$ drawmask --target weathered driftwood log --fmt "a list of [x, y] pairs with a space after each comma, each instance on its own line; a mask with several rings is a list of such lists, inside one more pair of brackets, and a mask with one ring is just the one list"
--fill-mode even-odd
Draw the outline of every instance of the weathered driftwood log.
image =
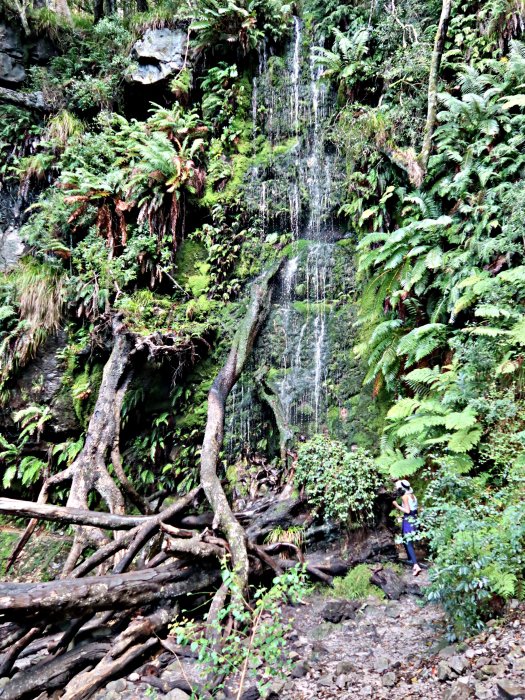
[[201, 590], [214, 583], [219, 577], [219, 569], [218, 565], [196, 563], [191, 566], [180, 563], [163, 569], [147, 569], [120, 575], [99, 576], [80, 579], [63, 579], [38, 584], [12, 583], [0, 585], [0, 621], [18, 620], [22, 614], [25, 620], [36, 619], [66, 619], [102, 610], [119, 610], [176, 598], [190, 592]]
[[162, 609], [147, 617], [136, 619], [114, 640], [110, 649], [107, 653], [93, 669], [85, 671], [71, 680], [65, 689], [65, 693], [62, 697], [63, 700], [83, 700], [105, 685], [110, 678], [124, 671], [132, 663], [149, 653], [159, 644], [158, 635], [171, 619], [171, 612], [167, 609]]
[[208, 395], [208, 410], [207, 421], [201, 456], [201, 484], [214, 512], [214, 526], [223, 530], [226, 535], [231, 551], [234, 565], [243, 588], [247, 585], [249, 565], [244, 530], [233, 513], [217, 473], [217, 462], [223, 439], [226, 400], [231, 390], [239, 378], [252, 349], [255, 340], [269, 312], [272, 292], [272, 283], [280, 268], [280, 264], [276, 264], [253, 284], [251, 297], [246, 315], [234, 338], [227, 360], [215, 379]]
[[29, 700], [35, 698], [40, 693], [45, 691], [50, 692], [54, 690], [63, 688], [72, 677], [83, 669], [96, 663], [105, 655], [110, 647], [110, 643], [102, 642], [96, 642], [70, 651], [50, 661], [42, 662], [16, 674], [11, 681], [0, 690], [0, 700]]

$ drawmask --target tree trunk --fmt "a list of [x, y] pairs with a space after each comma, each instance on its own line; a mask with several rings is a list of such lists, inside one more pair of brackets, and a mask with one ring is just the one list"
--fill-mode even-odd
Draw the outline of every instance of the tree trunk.
[[251, 298], [246, 315], [235, 336], [226, 362], [219, 372], [209, 392], [207, 421], [201, 456], [201, 484], [214, 512], [214, 527], [223, 529], [231, 549], [233, 563], [243, 589], [247, 585], [249, 565], [244, 530], [235, 517], [231, 509], [217, 473], [217, 463], [223, 440], [226, 399], [238, 379], [252, 350], [253, 344], [269, 312], [273, 281], [281, 266], [277, 264], [257, 280], [253, 285]]
[[432, 144], [432, 140], [435, 128], [437, 112], [437, 101], [439, 72], [450, 19], [452, 0], [442, 0], [442, 8], [437, 31], [435, 37], [434, 48], [432, 56], [429, 76], [428, 97], [427, 118], [424, 133], [423, 143], [419, 161], [424, 171], [426, 172], [430, 155]]
[[[109, 473], [106, 466], [108, 456], [114, 448], [116, 438], [120, 429], [120, 413], [124, 392], [120, 391], [128, 365], [129, 356], [133, 347], [120, 317], [114, 317], [112, 323], [114, 345], [110, 356], [104, 368], [101, 384], [94, 410], [89, 423], [84, 447], [69, 468], [51, 478], [54, 484], [71, 478], [71, 484], [67, 507], [77, 509], [88, 510], [88, 496], [93, 491], [97, 491], [107, 505], [110, 512], [120, 515], [124, 514], [124, 498]], [[98, 547], [107, 543], [107, 538], [99, 530], [81, 525], [76, 530], [73, 544], [64, 568], [63, 575], [69, 575], [87, 544], [91, 543]]]
[[70, 24], [72, 23], [72, 19], [71, 12], [69, 7], [68, 0], [53, 0], [53, 8], [55, 12], [66, 20]]
[[99, 22], [104, 16], [104, 0], [94, 0], [93, 10], [94, 14], [94, 23]]

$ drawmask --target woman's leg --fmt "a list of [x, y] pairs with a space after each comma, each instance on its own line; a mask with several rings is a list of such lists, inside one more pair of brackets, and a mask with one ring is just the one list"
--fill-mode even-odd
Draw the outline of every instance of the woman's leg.
[[405, 541], [404, 544], [407, 554], [408, 558], [413, 565], [416, 566], [418, 564], [414, 548], [413, 543], [409, 541], [409, 542]]

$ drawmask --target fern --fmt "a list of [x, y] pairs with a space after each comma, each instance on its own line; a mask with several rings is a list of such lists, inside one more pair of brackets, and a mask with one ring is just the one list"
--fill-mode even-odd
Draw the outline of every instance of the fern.
[[483, 431], [480, 428], [471, 430], [467, 428], [468, 429], [460, 430], [453, 434], [448, 443], [448, 448], [453, 452], [464, 453], [470, 450], [479, 443]]

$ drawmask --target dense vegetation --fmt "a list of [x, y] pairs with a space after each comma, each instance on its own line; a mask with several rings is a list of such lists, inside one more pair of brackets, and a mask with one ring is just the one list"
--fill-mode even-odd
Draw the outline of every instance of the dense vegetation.
[[[290, 254], [290, 230], [268, 231], [259, 213], [250, 210], [247, 182], [251, 170], [292, 151], [293, 145], [270, 145], [252, 124], [253, 84], [263, 53], [271, 53], [267, 70], [278, 74], [280, 57], [292, 36], [294, 14], [300, 14], [316, 43], [315, 60], [337, 102], [325, 139], [343, 163], [337, 218], [342, 222], [358, 273], [357, 287], [339, 302], [357, 310], [357, 322], [347, 330], [359, 336], [345, 362], [361, 361], [375, 405], [374, 425], [382, 427], [375, 449], [364, 439], [355, 453], [342, 443], [318, 435], [300, 446], [296, 476], [315, 508], [346, 523], [369, 523], [379, 479], [410, 477], [424, 501], [423, 532], [434, 560], [430, 598], [445, 605], [454, 634], [467, 635], [498, 609], [500, 600], [522, 595], [525, 572], [524, 545], [525, 414], [523, 354], [525, 342], [525, 241], [522, 211], [525, 204], [525, 44], [521, 43], [522, 6], [512, 0], [454, 1], [440, 68], [437, 116], [428, 163], [421, 153], [426, 132], [429, 75], [441, 5], [433, 0], [380, 3], [310, 0], [293, 7], [270, 0], [173, 2], [97, 3], [89, 14], [83, 5], [61, 1], [53, 10], [17, 0], [1, 7], [7, 22], [22, 19], [28, 38], [48, 37], [57, 49], [46, 65], [29, 68], [24, 92], [43, 94], [48, 111], [36, 113], [14, 104], [0, 104], [1, 188], [22, 200], [24, 254], [17, 266], [0, 277], [0, 387], [4, 430], [0, 437], [3, 488], [7, 494], [35, 498], [44, 476], [69, 466], [80, 453], [113, 341], [112, 319], [120, 318], [134, 339], [133, 369], [123, 397], [120, 440], [125, 476], [141, 497], [188, 490], [197, 483], [200, 452], [206, 421], [206, 395], [236, 329], [250, 281], [268, 265]], [[132, 96], [127, 77], [135, 70], [130, 47], [148, 28], [177, 27], [189, 33], [191, 59], [161, 88]], [[17, 388], [18, 377], [57, 331], [61, 334], [60, 358], [64, 369], [58, 404], [44, 401], [45, 377], [36, 377], [26, 394]], [[278, 452], [278, 421], [267, 416], [270, 434], [241, 476], [248, 483], [251, 471], [278, 470], [273, 485], [287, 483], [286, 462]], [[225, 473], [238, 491], [239, 463], [223, 453]], [[69, 412], [77, 427], [63, 429], [53, 412]], [[105, 505], [95, 493], [90, 506]]]

